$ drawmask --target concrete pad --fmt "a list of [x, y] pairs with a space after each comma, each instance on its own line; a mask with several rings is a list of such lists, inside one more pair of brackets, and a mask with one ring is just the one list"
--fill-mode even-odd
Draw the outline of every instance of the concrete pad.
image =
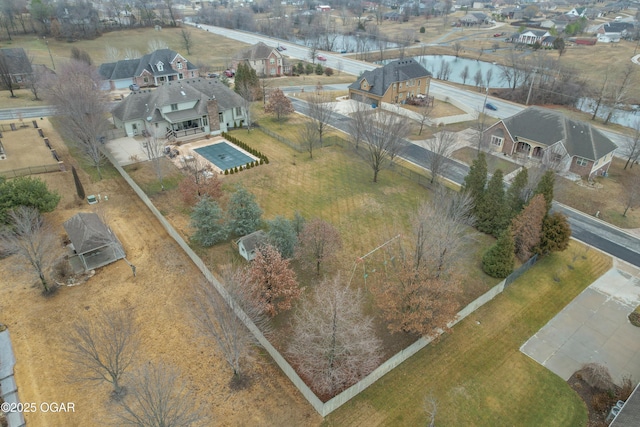
[[521, 351], [566, 380], [585, 363], [594, 362], [606, 366], [615, 382], [619, 385], [624, 375], [640, 379], [640, 329], [631, 325], [626, 317], [640, 302], [640, 270], [623, 271], [613, 268], [595, 281], [521, 347]]
[[120, 165], [124, 166], [138, 162], [147, 160], [147, 156], [142, 147], [142, 140], [138, 141], [133, 137], [122, 137], [124, 138], [119, 138], [108, 141], [105, 145], [106, 147]]

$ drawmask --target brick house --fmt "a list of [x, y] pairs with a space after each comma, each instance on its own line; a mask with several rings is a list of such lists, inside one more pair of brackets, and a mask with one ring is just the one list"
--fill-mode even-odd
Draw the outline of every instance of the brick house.
[[390, 103], [403, 103], [408, 99], [422, 95], [428, 94], [432, 74], [420, 64], [412, 59], [402, 59], [391, 62], [383, 67], [364, 72], [357, 80], [349, 86], [349, 98], [372, 105], [379, 106], [381, 102]]
[[165, 82], [177, 81], [198, 76], [198, 69], [180, 54], [170, 49], [159, 49], [140, 58], [122, 60], [115, 62], [101, 64], [98, 71], [105, 81], [103, 89], [126, 89], [132, 84], [136, 84], [140, 87], [157, 86]]
[[483, 134], [483, 144], [492, 151], [499, 152], [509, 156], [524, 158], [549, 165], [560, 172], [572, 172], [584, 178], [589, 179], [607, 172], [617, 146], [603, 134], [588, 123], [570, 119], [559, 112], [539, 107], [530, 107], [491, 126]]
[[154, 90], [146, 89], [133, 92], [122, 101], [112, 112], [115, 126], [119, 129], [124, 129], [128, 137], [148, 133], [159, 138], [178, 139], [200, 134], [219, 134], [231, 128], [242, 126], [246, 118], [242, 98], [216, 79], [197, 78], [172, 82], [166, 82]]
[[233, 67], [237, 69], [238, 64], [242, 62], [248, 64], [251, 68], [255, 70], [258, 76], [268, 76], [272, 77], [289, 74], [291, 73], [291, 66], [287, 60], [277, 48], [269, 46], [262, 42], [260, 42], [236, 54], [233, 63]]

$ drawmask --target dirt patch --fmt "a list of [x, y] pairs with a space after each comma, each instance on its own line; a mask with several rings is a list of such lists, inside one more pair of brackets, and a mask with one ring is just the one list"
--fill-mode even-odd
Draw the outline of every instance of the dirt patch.
[[[0, 321], [10, 328], [16, 356], [16, 376], [21, 402], [75, 402], [75, 413], [25, 413], [27, 424], [41, 426], [88, 426], [106, 418], [114, 409], [109, 400], [109, 386], [99, 386], [88, 388], [69, 381], [73, 370], [66, 360], [64, 340], [74, 320], [102, 309], [133, 308], [143, 339], [138, 359], [139, 363], [162, 361], [177, 368], [190, 388], [218, 425], [318, 425], [321, 419], [270, 359], [257, 355], [248, 373], [252, 379], [248, 388], [233, 390], [230, 384], [232, 374], [214, 343], [204, 340], [197, 332], [190, 312], [193, 305], [191, 287], [193, 283], [202, 280], [201, 274], [168, 235], [122, 179], [114, 179], [91, 183], [87, 174], [78, 170], [88, 193], [93, 192], [108, 196], [108, 201], [96, 205], [104, 214], [109, 224], [122, 243], [129, 261], [137, 267], [137, 277], [123, 260], [97, 270], [95, 276], [82, 285], [62, 288], [52, 297], [43, 299], [31, 273], [11, 268], [15, 263], [11, 257], [0, 261], [0, 273], [3, 279], [0, 285]], [[54, 224], [61, 239], [60, 248], [62, 252], [63, 222], [79, 211], [89, 211], [90, 207], [75, 196], [72, 175], [69, 171], [39, 175], [53, 189], [60, 192], [62, 199], [57, 209], [45, 217]]]
[[[7, 173], [13, 170], [46, 166], [53, 170], [57, 169], [58, 162], [53, 156], [50, 149], [46, 145], [43, 137], [40, 136], [39, 129], [34, 128], [32, 124], [32, 119], [24, 119], [23, 121], [17, 120], [5, 121], [0, 122], [0, 127], [2, 131], [2, 143], [6, 156], [6, 160], [0, 160], [0, 173]], [[43, 120], [35, 119], [44, 136], [48, 138], [52, 133], [48, 119]], [[10, 124], [14, 125], [16, 130], [11, 130]]]
[[628, 398], [633, 388], [618, 387], [614, 384], [610, 390], [601, 390], [591, 386], [584, 378], [581, 371], [577, 371], [571, 376], [567, 382], [572, 389], [577, 393], [586, 405], [588, 412], [588, 427], [604, 427], [609, 424], [605, 421], [612, 407], [620, 400], [624, 401]]

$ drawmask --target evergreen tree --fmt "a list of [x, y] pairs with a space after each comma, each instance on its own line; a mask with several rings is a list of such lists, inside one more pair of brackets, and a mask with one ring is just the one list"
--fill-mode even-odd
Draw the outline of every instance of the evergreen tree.
[[245, 88], [253, 88], [257, 91], [259, 89], [260, 85], [259, 79], [255, 70], [248, 65], [244, 63], [240, 63], [237, 68], [236, 73], [234, 77], [234, 90], [238, 93]]
[[72, 173], [78, 197], [82, 200], [84, 200], [85, 196], [85, 191], [74, 166], [72, 166]]
[[542, 177], [539, 182], [534, 192], [534, 195], [542, 194], [545, 200], [546, 204], [546, 212], [548, 213], [552, 207], [552, 203], [554, 194], [555, 174], [554, 170], [548, 170]]
[[45, 182], [37, 178], [23, 177], [7, 180], [3, 177], [0, 177], [0, 223], [7, 223], [7, 212], [13, 208], [20, 206], [35, 207], [40, 213], [53, 211], [60, 200], [60, 195], [55, 191], [49, 191]]
[[304, 227], [305, 223], [305, 219], [299, 211], [294, 212], [294, 217], [292, 223], [292, 224], [297, 236], [301, 233]]
[[238, 236], [242, 236], [247, 235], [257, 230], [261, 224], [261, 220], [262, 210], [255, 200], [255, 196], [243, 187], [239, 187], [232, 195], [228, 207], [229, 227], [232, 233]]
[[494, 173], [480, 202], [476, 204], [476, 228], [480, 231], [498, 237], [508, 225], [509, 219], [509, 210], [505, 200], [503, 177], [503, 172], [499, 169]]
[[479, 153], [478, 157], [473, 161], [468, 174], [465, 178], [462, 188], [462, 192], [468, 192], [474, 200], [474, 213], [476, 213], [476, 209], [483, 196], [487, 182], [487, 167], [486, 158], [484, 153]]
[[528, 183], [528, 170], [523, 167], [518, 173], [511, 184], [507, 192], [506, 200], [510, 209], [510, 217], [513, 218], [522, 210], [526, 201], [524, 192]]
[[278, 251], [285, 260], [293, 257], [295, 246], [297, 242], [297, 234], [292, 221], [282, 216], [276, 216], [273, 220], [268, 222], [269, 228], [268, 236], [270, 242]]
[[563, 214], [555, 211], [554, 213], [546, 215], [543, 220], [541, 238], [540, 243], [536, 250], [538, 254], [544, 255], [551, 252], [564, 251], [569, 245], [571, 234], [571, 229], [566, 216]]
[[317, 64], [315, 70], [315, 74], [318, 75], [322, 75], [324, 70], [321, 64]]
[[515, 258], [514, 254], [515, 248], [512, 233], [510, 227], [501, 234], [501, 235], [495, 245], [490, 248], [484, 255], [482, 259], [482, 267], [484, 272], [492, 277], [499, 278], [506, 278], [513, 270], [514, 262]]
[[223, 213], [217, 202], [206, 196], [201, 198], [199, 202], [195, 205], [191, 214], [191, 226], [197, 231], [191, 236], [192, 240], [206, 247], [211, 246], [227, 239], [229, 233], [225, 222]]
[[546, 214], [545, 210], [546, 206], [544, 197], [539, 194], [532, 198], [519, 215], [514, 218], [512, 222], [512, 229], [516, 256], [523, 262], [527, 261], [541, 242], [542, 224]]

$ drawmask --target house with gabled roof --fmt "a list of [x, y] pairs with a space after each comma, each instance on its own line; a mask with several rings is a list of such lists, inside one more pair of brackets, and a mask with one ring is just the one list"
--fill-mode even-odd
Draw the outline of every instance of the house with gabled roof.
[[195, 78], [163, 83], [156, 90], [144, 89], [132, 92], [112, 111], [114, 123], [118, 129], [124, 129], [128, 136], [147, 134], [160, 138], [175, 139], [183, 139], [205, 134], [216, 135], [235, 127], [241, 127], [246, 119], [243, 100], [240, 96], [216, 79]]
[[545, 30], [527, 30], [520, 34], [515, 42], [530, 45], [537, 44], [535, 43], [541, 44], [545, 38], [550, 36], [549, 32]]
[[349, 86], [349, 98], [372, 105], [377, 106], [384, 102], [389, 103], [403, 103], [407, 100], [421, 95], [428, 94], [432, 74], [414, 59], [403, 59], [393, 61], [380, 68], [364, 72], [356, 81]]
[[588, 123], [570, 119], [560, 112], [535, 106], [526, 109], [489, 127], [484, 133], [483, 141], [490, 150], [510, 156], [522, 158], [552, 165], [558, 172], [571, 172], [584, 178], [589, 179], [607, 172], [617, 146], [607, 137]]
[[12, 83], [21, 87], [24, 87], [33, 74], [33, 69], [30, 61], [23, 48], [2, 48], [0, 51], [0, 60], [5, 64]]
[[259, 230], [254, 232], [240, 238], [235, 241], [238, 248], [239, 254], [248, 261], [252, 261], [255, 257], [259, 248], [264, 245], [268, 243], [268, 235], [263, 230]]
[[195, 78], [198, 74], [198, 68], [180, 54], [170, 49], [159, 49], [140, 58], [134, 59], [127, 59], [114, 62], [101, 64], [98, 70], [105, 82], [104, 89], [125, 89], [135, 83], [140, 87], [156, 86], [163, 83], [182, 80], [188, 78]]
[[585, 7], [574, 7], [569, 11], [564, 14], [566, 15], [576, 17], [583, 17], [585, 16], [587, 12], [587, 8]]
[[289, 74], [291, 73], [291, 66], [287, 60], [276, 47], [269, 46], [262, 42], [260, 42], [247, 49], [241, 51], [236, 54], [233, 63], [233, 68], [237, 69], [239, 63], [244, 62], [256, 71], [257, 76], [268, 76], [272, 77]]

